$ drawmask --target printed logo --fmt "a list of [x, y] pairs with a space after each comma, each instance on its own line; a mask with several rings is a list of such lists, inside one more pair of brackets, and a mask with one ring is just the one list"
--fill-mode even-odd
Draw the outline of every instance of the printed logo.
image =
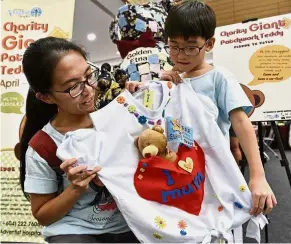
[[87, 216], [88, 221], [92, 222], [93, 223], [106, 224], [111, 218], [115, 212], [116, 208], [117, 210], [117, 205], [112, 196], [107, 197], [103, 198], [101, 202], [93, 206], [93, 213], [89, 214], [88, 218]]
[[37, 7], [33, 7], [35, 8], [32, 8], [30, 14], [31, 12], [31, 16], [36, 17], [40, 17], [42, 13], [42, 12], [41, 8]]
[[103, 202], [98, 204], [94, 205], [93, 212], [97, 214], [103, 211], [112, 211], [116, 210], [117, 206], [117, 205], [113, 198], [111, 196], [110, 198]]
[[12, 17], [14, 16], [24, 18], [35, 17], [40, 17], [42, 14], [42, 9], [38, 7], [33, 7], [33, 8], [29, 10], [21, 9], [10, 9], [8, 10], [8, 14]]

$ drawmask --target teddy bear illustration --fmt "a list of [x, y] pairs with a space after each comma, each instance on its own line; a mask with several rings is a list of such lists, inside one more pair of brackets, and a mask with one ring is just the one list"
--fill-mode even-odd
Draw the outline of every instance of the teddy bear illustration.
[[249, 99], [252, 105], [253, 105], [253, 109], [248, 113], [248, 117], [250, 117], [252, 115], [256, 108], [257, 108], [263, 105], [265, 101], [265, 97], [263, 93], [259, 90], [252, 90], [248, 87], [242, 84], [240, 84], [245, 93]]

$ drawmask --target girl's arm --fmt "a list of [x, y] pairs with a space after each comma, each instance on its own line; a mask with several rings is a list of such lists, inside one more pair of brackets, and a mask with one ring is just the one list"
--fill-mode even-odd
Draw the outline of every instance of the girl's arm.
[[31, 205], [32, 213], [36, 220], [43, 226], [47, 226], [61, 219], [70, 211], [77, 200], [81, 198], [82, 194], [86, 191], [91, 180], [95, 178], [99, 170], [100, 172], [100, 167], [96, 167], [91, 171], [85, 171], [87, 166], [81, 166], [73, 167], [76, 161], [75, 159], [65, 160], [61, 165], [61, 169], [67, 174], [68, 179], [72, 183], [60, 194], [55, 193], [49, 194], [30, 194], [31, 200]]

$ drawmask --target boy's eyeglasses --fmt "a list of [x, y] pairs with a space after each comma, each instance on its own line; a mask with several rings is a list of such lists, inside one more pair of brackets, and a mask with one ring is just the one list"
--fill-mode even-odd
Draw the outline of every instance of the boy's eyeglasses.
[[77, 97], [78, 96], [83, 92], [85, 88], [85, 84], [86, 84], [94, 88], [96, 88], [98, 79], [99, 77], [99, 69], [96, 69], [86, 77], [86, 80], [78, 82], [73, 86], [63, 91], [55, 91], [53, 92], [64, 93], [69, 93], [69, 95], [73, 98]]
[[191, 46], [183, 48], [180, 48], [176, 46], [170, 46], [166, 45], [165, 48], [166, 52], [171, 55], [173, 55], [175, 56], [179, 54], [182, 49], [186, 55], [189, 56], [198, 56], [200, 52], [204, 47], [207, 44], [208, 40], [206, 40], [206, 42], [202, 45], [204, 46], [199, 47], [195, 46]]

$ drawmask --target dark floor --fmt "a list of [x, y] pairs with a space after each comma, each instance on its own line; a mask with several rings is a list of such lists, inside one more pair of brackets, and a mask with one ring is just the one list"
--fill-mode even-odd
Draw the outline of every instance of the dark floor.
[[[270, 157], [270, 160], [265, 164], [265, 168], [267, 179], [274, 192], [277, 199], [278, 205], [269, 216], [271, 222], [268, 226], [269, 238], [269, 243], [291, 243], [291, 187], [284, 167], [281, 166], [280, 162], [271, 152], [267, 151], [267, 153]], [[291, 150], [285, 152], [291, 168]], [[261, 243], [265, 243], [265, 231], [263, 230], [261, 234], [262, 238]], [[246, 243], [257, 242], [247, 238], [243, 241]], [[247, 170], [245, 176], [247, 177]], [[278, 153], [280, 158], [281, 159], [279, 152]]]

